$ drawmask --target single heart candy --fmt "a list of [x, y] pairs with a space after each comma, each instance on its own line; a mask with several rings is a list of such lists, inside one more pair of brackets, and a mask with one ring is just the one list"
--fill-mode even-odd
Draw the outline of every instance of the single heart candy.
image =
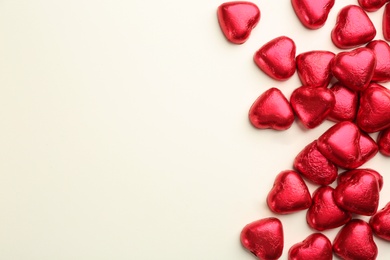
[[382, 154], [386, 156], [390, 156], [390, 128], [388, 128], [384, 130], [380, 132], [380, 133], [378, 136], [377, 142], [379, 149], [379, 150]]
[[354, 5], [348, 5], [341, 9], [338, 14], [336, 24], [331, 33], [331, 37], [334, 44], [338, 47], [342, 49], [346, 49], [356, 47], [363, 44], [367, 43], [373, 39], [376, 34], [376, 30], [373, 24], [368, 16], [362, 8], [358, 6]]
[[335, 55], [334, 53], [327, 51], [312, 51], [308, 52], [302, 53], [296, 57], [297, 71], [299, 77], [303, 85], [307, 86], [318, 87], [327, 87], [330, 81], [332, 76], [331, 71], [331, 62]]
[[334, 190], [331, 186], [322, 186], [315, 191], [312, 198], [313, 202], [307, 212], [306, 217], [307, 222], [309, 226], [317, 230], [321, 231], [338, 227], [342, 226], [346, 223], [351, 219], [352, 215], [351, 213], [340, 208], [336, 203], [333, 196]]
[[385, 40], [390, 41], [390, 3], [389, 3], [387, 4], [386, 4], [383, 15], [382, 25], [383, 35], [385, 39]]
[[249, 113], [249, 119], [253, 126], [260, 129], [264, 129], [271, 128], [277, 130], [285, 130], [289, 128], [294, 121], [294, 116], [293, 111], [287, 99], [279, 89], [275, 88], [271, 88], [260, 95], [251, 107]]
[[335, 99], [332, 91], [327, 88], [317, 88], [302, 86], [293, 91], [290, 100], [291, 105], [295, 113], [304, 127], [311, 129], [316, 127], [322, 123], [326, 118], [333, 108], [335, 103]]
[[279, 219], [272, 217], [258, 220], [249, 224], [244, 227], [241, 233], [241, 241], [242, 245], [260, 259], [267, 260], [271, 260], [278, 259], [281, 255], [283, 250], [284, 244], [284, 240], [283, 229], [282, 224]]
[[274, 182], [273, 188], [272, 188], [267, 197], [267, 203], [270, 209], [275, 213], [282, 214], [286, 214], [309, 208], [311, 204], [311, 198], [310, 193], [305, 183], [298, 173], [289, 169], [278, 174]]
[[379, 190], [380, 192], [379, 184], [377, 178], [372, 174], [364, 171], [353, 174], [349, 177], [348, 181], [344, 181], [340, 182], [335, 189], [334, 194], [334, 198], [336, 203], [339, 207], [352, 213], [361, 214], [361, 215], [370, 216], [376, 213], [378, 207], [379, 201]]
[[372, 50], [374, 53], [376, 57], [376, 64], [374, 72], [372, 79], [372, 81], [381, 82], [386, 82], [390, 81], [390, 47], [385, 41], [381, 40], [377, 40], [370, 42], [366, 47]]
[[371, 133], [383, 130], [390, 127], [390, 90], [381, 85], [374, 83], [372, 83], [366, 90], [361, 93], [360, 100], [360, 104], [357, 115], [357, 124], [364, 132]]
[[379, 237], [388, 241], [390, 241], [390, 203], [388, 203], [384, 208], [378, 211], [375, 215], [371, 217], [369, 223], [374, 233], [375, 234]]
[[296, 48], [295, 44], [293, 40], [285, 36], [280, 36], [270, 41], [264, 45], [255, 53], [254, 57], [254, 61], [259, 68], [268, 75], [273, 78], [277, 80], [286, 80], [292, 76], [295, 72], [296, 67], [295, 62], [295, 58]]
[[378, 254], [378, 250], [373, 238], [372, 230], [368, 224], [362, 220], [358, 219], [354, 219], [348, 223], [339, 231], [334, 240], [333, 245], [333, 250], [336, 255], [345, 260], [375, 260]]
[[378, 183], [379, 187], [379, 190], [381, 190], [383, 186], [383, 176], [376, 171], [368, 168], [359, 168], [361, 169], [356, 169], [345, 171], [339, 174], [337, 178], [337, 182], [338, 184], [342, 182], [349, 182], [350, 178], [355, 174], [359, 173], [360, 172], [364, 172], [372, 174], [376, 179]]
[[389, 1], [387, 0], [358, 0], [359, 5], [366, 11], [371, 12], [377, 11], [379, 9], [387, 2]]
[[297, 16], [301, 22], [304, 26], [310, 29], [317, 29], [323, 26], [327, 19], [329, 13], [334, 4], [335, 0], [319, 0], [315, 1], [307, 0], [292, 0], [291, 2], [294, 10]]
[[304, 177], [308, 180], [315, 184], [322, 185], [328, 185], [332, 183], [337, 177], [338, 171], [337, 167], [319, 152], [317, 146], [317, 139], [304, 148], [296, 157], [294, 161], [294, 168]]
[[373, 76], [376, 64], [376, 57], [374, 53], [371, 49], [365, 47], [361, 47], [350, 51], [341, 52], [336, 55], [332, 62], [331, 68], [334, 76], [338, 79], [340, 83], [354, 91], [361, 91], [368, 87]]
[[330, 89], [333, 93], [335, 97], [335, 104], [328, 116], [328, 119], [336, 122], [347, 121], [354, 121], [357, 113], [358, 107], [358, 94], [354, 91], [344, 86], [340, 82], [336, 82]]
[[356, 161], [361, 159], [361, 152], [359, 144], [360, 140], [360, 131], [356, 125], [351, 122], [347, 121], [343, 121], [336, 124], [330, 128], [318, 138], [317, 143], [318, 150], [329, 160], [340, 167], [350, 169]]
[[230, 2], [224, 3], [218, 7], [217, 14], [218, 20], [223, 33], [227, 39], [231, 42], [235, 44], [241, 44], [245, 42], [249, 37], [252, 30], [258, 23], [260, 19], [260, 11], [258, 7], [254, 4], [250, 2], [240, 1]]
[[324, 235], [319, 233], [314, 233], [306, 238], [305, 240], [292, 246], [288, 253], [288, 259], [291, 260], [313, 259], [318, 260], [332, 260], [332, 245], [328, 238]]

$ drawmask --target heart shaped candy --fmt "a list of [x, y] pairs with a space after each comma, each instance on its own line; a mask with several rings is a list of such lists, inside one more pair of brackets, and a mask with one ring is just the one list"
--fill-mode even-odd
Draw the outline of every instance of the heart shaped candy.
[[242, 245], [260, 259], [267, 260], [271, 260], [278, 259], [281, 255], [283, 250], [283, 246], [284, 240], [282, 223], [276, 218], [270, 217], [253, 222], [249, 224], [244, 227], [241, 233], [241, 241]]
[[309, 208], [311, 204], [311, 198], [310, 193], [305, 183], [298, 173], [289, 169], [278, 174], [275, 180], [273, 187], [269, 193], [267, 197], [267, 203], [270, 209], [275, 213], [282, 214], [286, 214]]
[[217, 15], [220, 26], [226, 38], [231, 42], [235, 44], [241, 44], [245, 42], [249, 37], [252, 30], [258, 23], [260, 19], [260, 11], [258, 7], [254, 4], [250, 2], [240, 1], [234, 1], [225, 3], [219, 6], [217, 11]]
[[288, 253], [288, 259], [291, 260], [313, 259], [318, 260], [332, 260], [332, 245], [328, 238], [324, 235], [319, 233], [314, 233], [306, 238], [305, 240], [292, 246]]
[[296, 89], [292, 94], [290, 100], [291, 105], [295, 113], [304, 127], [311, 129], [316, 127], [322, 123], [326, 118], [333, 108], [335, 103], [335, 99], [332, 91], [326, 88], [316, 88], [303, 86]]
[[343, 85], [355, 91], [361, 91], [368, 87], [373, 76], [376, 64], [376, 57], [373, 51], [365, 47], [361, 47], [351, 51], [341, 52], [335, 56], [332, 62], [331, 69], [333, 74], [339, 81]]
[[334, 190], [331, 186], [322, 186], [316, 190], [313, 194], [313, 202], [307, 212], [306, 217], [307, 222], [309, 226], [317, 230], [321, 231], [338, 227], [342, 226], [350, 220], [353, 215], [349, 212], [344, 210], [337, 206], [333, 196]]
[[368, 161], [375, 156], [378, 152], [378, 146], [374, 140], [367, 134], [363, 132], [361, 132], [359, 143], [360, 150], [361, 154], [361, 156], [359, 160], [355, 161], [355, 163], [351, 164], [351, 168], [357, 168], [359, 167]]
[[356, 47], [363, 44], [367, 43], [373, 39], [376, 34], [376, 30], [373, 24], [370, 19], [362, 8], [358, 6], [354, 5], [348, 5], [341, 9], [338, 14], [336, 24], [331, 33], [331, 37], [333, 42], [338, 48], [345, 49]]
[[388, 128], [384, 130], [380, 132], [380, 133], [378, 136], [377, 142], [379, 149], [379, 150], [382, 154], [386, 156], [390, 156], [390, 128]]
[[377, 11], [379, 9], [387, 2], [389, 1], [387, 0], [358, 0], [359, 5], [366, 11], [371, 12]]
[[322, 185], [328, 185], [332, 183], [336, 179], [338, 174], [338, 170], [336, 166], [322, 155], [317, 148], [317, 139], [304, 148], [296, 157], [294, 161], [294, 168], [304, 177], [315, 184]]
[[341, 83], [337, 82], [330, 89], [333, 93], [335, 97], [335, 104], [328, 116], [328, 119], [336, 122], [347, 121], [354, 121], [357, 113], [358, 107], [358, 94], [354, 91], [353, 91], [348, 88], [344, 87]]
[[348, 181], [344, 181], [340, 182], [335, 189], [334, 194], [334, 198], [337, 205], [341, 208], [350, 212], [363, 215], [370, 216], [376, 213], [378, 207], [379, 201], [379, 192], [380, 190], [377, 178], [372, 174], [368, 172], [362, 171], [354, 174], [349, 177]]
[[262, 129], [271, 128], [277, 130], [285, 130], [289, 128], [294, 121], [294, 115], [291, 106], [286, 98], [279, 89], [275, 88], [270, 88], [257, 98], [250, 109], [249, 114], [249, 119], [253, 126], [257, 128]]
[[300, 53], [296, 58], [297, 69], [298, 75], [303, 85], [307, 86], [316, 87], [327, 87], [330, 81], [332, 76], [331, 71], [331, 62], [335, 55], [334, 53], [327, 51], [309, 51], [311, 52]]
[[325, 23], [327, 19], [329, 13], [334, 4], [335, 0], [319, 0], [315, 1], [307, 0], [292, 0], [291, 2], [294, 10], [297, 16], [301, 22], [304, 26], [310, 29], [317, 29], [322, 27]]
[[378, 250], [373, 238], [372, 230], [368, 224], [362, 220], [358, 219], [354, 219], [348, 223], [339, 231], [334, 240], [333, 245], [333, 249], [335, 254], [341, 258], [345, 260], [375, 260], [378, 254]]
[[386, 4], [383, 15], [382, 25], [383, 35], [385, 39], [385, 40], [390, 41], [390, 3], [389, 3], [387, 4]]
[[370, 225], [374, 233], [375, 234], [379, 237], [388, 241], [390, 241], [390, 203], [388, 203], [384, 208], [379, 211], [373, 216], [371, 218], [369, 222]]
[[255, 53], [254, 57], [254, 61], [259, 68], [268, 75], [273, 78], [277, 80], [286, 80], [292, 76], [295, 72], [296, 67], [295, 62], [295, 58], [296, 48], [295, 44], [292, 39], [285, 36], [280, 36], [270, 41], [264, 45]]
[[364, 132], [371, 133], [383, 130], [390, 127], [390, 90], [376, 83], [372, 83], [366, 90], [361, 93], [360, 100], [360, 106], [358, 110], [357, 117], [357, 124]]
[[372, 81], [382, 82], [386, 82], [390, 81], [390, 47], [385, 41], [381, 40], [376, 40], [371, 42], [366, 46], [366, 47], [372, 50], [374, 53], [376, 57], [376, 65], [372, 79]]
[[379, 186], [379, 190], [381, 190], [383, 186], [383, 176], [376, 171], [368, 168], [362, 168], [360, 169], [355, 169], [346, 171], [339, 174], [337, 178], [337, 183], [339, 184], [342, 182], [348, 182], [353, 175], [356, 174], [360, 172], [364, 172], [372, 174], [376, 179], [378, 183]]
[[361, 152], [359, 144], [360, 140], [360, 131], [356, 125], [351, 122], [347, 121], [343, 121], [336, 124], [330, 128], [318, 138], [317, 143], [318, 150], [329, 160], [335, 164], [343, 168], [351, 168], [356, 161], [361, 159]]

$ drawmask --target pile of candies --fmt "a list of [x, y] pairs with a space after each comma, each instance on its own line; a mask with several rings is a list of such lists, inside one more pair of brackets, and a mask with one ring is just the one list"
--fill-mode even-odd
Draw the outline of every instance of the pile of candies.
[[[390, 47], [385, 40], [373, 40], [377, 32], [366, 12], [376, 11], [386, 4], [383, 16], [383, 34], [386, 41], [390, 39], [390, 0], [358, 0], [358, 4], [346, 6], [339, 11], [336, 23], [331, 34], [332, 41], [339, 49], [349, 49], [336, 54], [329, 51], [313, 51], [302, 53], [296, 56], [296, 47], [293, 40], [285, 36], [278, 37], [263, 45], [254, 55], [254, 62], [266, 74], [276, 80], [283, 81], [289, 78], [297, 71], [302, 86], [293, 91], [289, 101], [278, 88], [271, 88], [260, 95], [249, 110], [249, 120], [254, 127], [261, 129], [286, 130], [293, 124], [295, 116], [306, 129], [315, 128], [327, 119], [336, 122], [316, 140], [307, 145], [296, 157], [293, 164], [295, 170], [286, 170], [278, 174], [267, 198], [267, 204], [271, 211], [277, 214], [287, 214], [302, 210], [307, 210], [306, 221], [313, 230], [322, 231], [342, 226], [332, 244], [326, 236], [319, 232], [310, 235], [303, 241], [292, 246], [288, 252], [288, 259], [332, 259], [333, 252], [342, 259], [376, 259], [378, 251], [372, 235], [390, 241], [390, 202], [378, 212], [379, 196], [383, 183], [382, 175], [373, 169], [358, 168], [380, 152], [385, 156], [390, 156], [390, 90], [378, 83], [390, 82]], [[241, 233], [241, 241], [244, 247], [260, 259], [277, 259], [282, 255], [284, 244], [283, 226], [278, 218], [270, 217], [255, 221], [245, 226]], [[248, 2], [228, 2], [219, 6], [217, 14], [220, 26], [228, 41], [235, 44], [243, 44], [249, 37], [252, 30], [260, 21], [260, 10], [255, 4]], [[291, 0], [292, 6], [298, 18], [304, 26], [310, 29], [318, 29], [324, 25], [335, 0]], [[321, 186], [311, 195], [304, 180]], [[371, 217], [368, 223], [361, 219], [352, 219], [352, 213]], [[368, 134], [380, 132], [376, 141]], [[337, 79], [337, 83], [328, 88], [333, 77]], [[337, 180], [336, 188], [328, 186]], [[339, 175], [339, 168], [345, 170]]]

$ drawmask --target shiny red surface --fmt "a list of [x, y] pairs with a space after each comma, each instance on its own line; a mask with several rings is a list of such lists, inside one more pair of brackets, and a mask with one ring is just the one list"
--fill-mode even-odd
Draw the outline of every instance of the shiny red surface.
[[359, 5], [366, 11], [371, 12], [377, 11], [379, 9], [387, 2], [389, 1], [387, 0], [358, 0]]
[[336, 24], [331, 33], [331, 38], [334, 44], [339, 48], [344, 49], [353, 48], [366, 43], [374, 39], [376, 34], [376, 30], [373, 24], [368, 16], [365, 12], [360, 6], [352, 5], [348, 5], [341, 9], [338, 14]]
[[365, 221], [358, 219], [354, 219], [348, 223], [339, 231], [334, 240], [333, 245], [333, 249], [334, 253], [342, 259], [347, 260], [375, 260], [378, 254], [378, 250], [376, 245], [373, 239], [372, 231], [370, 227]]
[[332, 245], [329, 239], [325, 235], [318, 233], [314, 233], [306, 238], [305, 240], [292, 246], [288, 253], [288, 259], [291, 260], [313, 259], [318, 260], [332, 260]]
[[318, 87], [327, 87], [330, 81], [332, 76], [331, 71], [331, 62], [335, 55], [334, 53], [327, 51], [309, 51], [311, 52], [300, 53], [296, 58], [297, 72], [300, 79], [303, 85], [307, 86]]
[[272, 188], [267, 197], [267, 203], [270, 209], [274, 212], [280, 214], [286, 214], [309, 208], [311, 204], [311, 196], [309, 191], [305, 183], [301, 177], [297, 172], [290, 170], [286, 170], [278, 174], [275, 180]]
[[368, 161], [375, 156], [378, 152], [378, 146], [374, 139], [373, 139], [367, 134], [363, 132], [361, 132], [359, 143], [361, 154], [361, 158], [354, 163], [351, 168], [357, 168], [359, 167]]
[[328, 159], [335, 164], [343, 168], [351, 168], [356, 161], [361, 159], [361, 152], [359, 144], [360, 138], [360, 131], [356, 125], [351, 122], [347, 121], [343, 121], [334, 125], [321, 135], [317, 141], [317, 146], [319, 151]]
[[366, 90], [361, 93], [360, 100], [360, 104], [359, 109], [357, 115], [357, 124], [364, 132], [371, 133], [383, 130], [390, 127], [390, 90], [378, 84], [372, 83]]
[[378, 183], [379, 189], [380, 190], [382, 189], [383, 185], [383, 178], [381, 174], [374, 170], [367, 168], [358, 168], [360, 169], [355, 169], [346, 171], [339, 174], [337, 178], [337, 182], [338, 184], [342, 182], [348, 182], [353, 175], [358, 173], [361, 172], [369, 173], [373, 175], [376, 179]]
[[251, 107], [249, 113], [249, 119], [253, 126], [260, 129], [265, 129], [269, 128], [277, 130], [285, 130], [289, 128], [294, 121], [294, 115], [291, 107], [289, 102], [280, 90], [276, 88], [270, 88], [258, 97]]
[[343, 85], [355, 91], [361, 91], [368, 87], [373, 76], [376, 64], [376, 57], [373, 51], [365, 47], [361, 47], [350, 51], [341, 52], [334, 57], [331, 68], [333, 74], [339, 81]]
[[295, 12], [298, 18], [304, 26], [310, 29], [317, 29], [322, 27], [325, 23], [327, 19], [329, 13], [335, 2], [335, 0], [318, 0], [314, 1], [310, 0], [291, 0], [292, 5]]
[[373, 174], [366, 172], [362, 171], [354, 174], [347, 178], [348, 181], [344, 181], [340, 182], [335, 189], [334, 194], [334, 198], [336, 203], [339, 207], [352, 213], [368, 216], [375, 214], [377, 210], [379, 201], [379, 186], [377, 178]]
[[250, 2], [238, 1], [228, 2], [223, 4], [218, 7], [217, 14], [218, 20], [222, 31], [226, 38], [231, 42], [235, 44], [241, 44], [245, 42], [249, 37], [252, 30], [258, 23], [260, 19], [260, 11], [258, 7], [254, 4]]
[[386, 82], [390, 81], [390, 47], [387, 42], [386, 42], [382, 40], [376, 40], [371, 42], [366, 46], [366, 47], [372, 50], [374, 53], [376, 57], [376, 64], [374, 72], [372, 79], [372, 81], [381, 82]]
[[319, 152], [317, 148], [317, 139], [304, 148], [296, 157], [294, 161], [294, 168], [306, 179], [315, 184], [322, 185], [328, 185], [332, 183], [337, 177], [338, 171], [337, 167]]
[[390, 156], [390, 128], [388, 128], [380, 132], [379, 136], [378, 134], [377, 145], [378, 143], [379, 151], [383, 154], [381, 155]]
[[306, 217], [307, 222], [310, 227], [315, 229], [321, 231], [338, 227], [342, 226], [346, 223], [351, 219], [352, 215], [351, 213], [340, 208], [336, 203], [333, 196], [334, 190], [331, 186], [322, 186], [316, 190], [313, 194], [313, 202], [307, 212]]
[[379, 237], [388, 241], [390, 241], [390, 203], [386, 203], [388, 204], [382, 209], [378, 211], [375, 215], [371, 217], [369, 223], [375, 235]]
[[284, 240], [283, 229], [282, 224], [279, 219], [271, 217], [253, 222], [245, 226], [242, 231], [240, 236], [242, 245], [260, 259], [267, 260], [271, 260], [278, 259], [281, 255], [283, 250], [284, 244]]
[[327, 117], [333, 108], [335, 103], [335, 98], [332, 91], [327, 88], [316, 88], [303, 86], [294, 90], [291, 96], [290, 101], [293, 110], [300, 121], [304, 127], [309, 129], [314, 128], [321, 124]]
[[281, 36], [272, 40], [265, 44], [255, 53], [254, 57], [254, 61], [259, 68], [265, 73], [269, 76], [279, 81], [286, 80], [292, 76], [295, 72], [296, 68], [295, 60], [296, 48], [295, 44], [293, 40], [285, 36]]
[[341, 83], [337, 82], [330, 89], [333, 93], [335, 97], [335, 104], [328, 116], [328, 119], [336, 122], [347, 121], [354, 121], [357, 113], [358, 105], [359, 100], [357, 92], [354, 91], [348, 88], [343, 86]]
[[383, 35], [386, 40], [389, 41], [390, 41], [390, 3], [387, 3], [384, 9], [382, 24]]

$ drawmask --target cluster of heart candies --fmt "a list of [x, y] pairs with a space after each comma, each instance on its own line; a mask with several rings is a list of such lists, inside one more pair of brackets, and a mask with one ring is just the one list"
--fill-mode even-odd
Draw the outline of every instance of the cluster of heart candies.
[[[328, 51], [313, 51], [302, 53], [295, 57], [296, 48], [293, 40], [285, 36], [278, 37], [268, 42], [255, 53], [254, 60], [258, 67], [269, 76], [277, 80], [287, 80], [297, 71], [302, 86], [293, 91], [289, 101], [276, 87], [266, 91], [254, 102], [249, 112], [249, 119], [253, 126], [260, 129], [286, 130], [290, 127], [296, 116], [303, 126], [308, 129], [316, 127], [326, 119], [337, 122], [317, 139], [305, 147], [296, 157], [293, 165], [295, 170], [282, 171], [276, 178], [273, 187], [267, 196], [267, 204], [273, 213], [286, 214], [307, 209], [306, 219], [309, 226], [319, 231], [343, 226], [336, 236], [332, 244], [326, 236], [319, 232], [311, 235], [303, 241], [292, 246], [288, 253], [289, 259], [332, 259], [333, 252], [343, 259], [376, 259], [378, 250], [373, 238], [373, 234], [390, 242], [390, 202], [383, 209], [378, 211], [379, 195], [383, 182], [382, 175], [372, 169], [358, 168], [373, 157], [380, 151], [384, 156], [390, 156], [390, 90], [378, 83], [390, 81], [390, 48], [387, 42], [382, 40], [373, 40], [377, 32], [365, 11], [377, 11], [390, 0], [358, 0], [358, 5], [347, 5], [338, 12], [336, 24], [331, 33], [331, 38], [334, 44], [341, 49], [353, 49], [335, 54]], [[282, 222], [274, 216], [253, 222], [245, 226], [241, 233], [241, 241], [244, 247], [250, 251], [260, 259], [277, 259], [282, 255], [284, 241]], [[227, 39], [232, 43], [241, 44], [247, 40], [252, 30], [260, 20], [260, 11], [255, 4], [248, 2], [228, 2], [219, 6], [217, 14], [220, 26]], [[309, 29], [316, 29], [323, 26], [335, 0], [292, 0], [292, 6], [302, 24]], [[384, 7], [383, 24], [383, 32], [385, 40], [390, 40], [390, 2]], [[311, 196], [304, 179], [320, 186]], [[352, 219], [352, 213], [371, 217], [369, 223], [361, 219]], [[380, 131], [376, 141], [368, 134]], [[338, 82], [327, 88], [333, 76]], [[337, 179], [337, 184], [335, 188], [328, 186]], [[339, 167], [346, 170], [339, 174]]]

